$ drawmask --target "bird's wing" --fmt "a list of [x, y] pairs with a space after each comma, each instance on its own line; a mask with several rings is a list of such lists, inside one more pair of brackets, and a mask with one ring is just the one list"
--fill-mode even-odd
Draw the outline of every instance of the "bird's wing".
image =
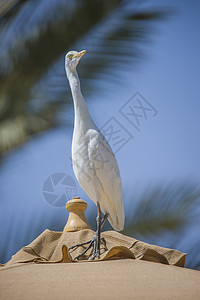
[[108, 219], [115, 230], [122, 230], [124, 226], [124, 212], [122, 194], [122, 189], [120, 173], [116, 159], [108, 143], [100, 132], [94, 131], [89, 135], [91, 136], [90, 141], [88, 144], [88, 151], [90, 163], [91, 168], [93, 169], [95, 181], [95, 188], [97, 192], [97, 197], [100, 203], [101, 209], [105, 214], [107, 212], [109, 215]]

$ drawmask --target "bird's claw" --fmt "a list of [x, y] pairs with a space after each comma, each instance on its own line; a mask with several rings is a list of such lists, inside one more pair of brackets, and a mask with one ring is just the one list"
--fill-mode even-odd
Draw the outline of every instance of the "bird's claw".
[[[80, 254], [73, 259], [75, 260], [79, 260], [92, 246], [93, 244], [93, 256], [88, 260], [94, 260], [96, 258], [100, 258], [100, 255], [103, 253], [100, 253], [100, 249], [98, 249], [97, 244], [97, 234], [95, 234], [93, 238], [89, 241], [82, 243], [80, 243], [70, 247], [69, 250], [71, 250], [75, 248], [89, 244], [87, 248]], [[106, 241], [104, 237], [103, 237], [100, 239], [102, 243], [103, 242], [105, 248], [105, 252], [107, 250]]]

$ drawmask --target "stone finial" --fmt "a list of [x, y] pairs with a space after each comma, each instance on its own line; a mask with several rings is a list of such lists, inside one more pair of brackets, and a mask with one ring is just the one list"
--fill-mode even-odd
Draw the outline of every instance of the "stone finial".
[[91, 229], [91, 228], [86, 219], [84, 212], [85, 211], [87, 207], [87, 203], [78, 197], [73, 197], [71, 201], [70, 199], [66, 204], [66, 208], [69, 212], [69, 215], [68, 220], [65, 226], [63, 231], [65, 232], [78, 231], [82, 229]]

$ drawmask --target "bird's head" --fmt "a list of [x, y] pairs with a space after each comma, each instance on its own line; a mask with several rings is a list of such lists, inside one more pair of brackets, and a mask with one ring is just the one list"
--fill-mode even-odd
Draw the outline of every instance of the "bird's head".
[[78, 64], [81, 58], [86, 52], [86, 50], [84, 50], [79, 52], [75, 51], [70, 51], [66, 54], [65, 59], [65, 67], [66, 71], [69, 70], [72, 72], [74, 72], [75, 71]]

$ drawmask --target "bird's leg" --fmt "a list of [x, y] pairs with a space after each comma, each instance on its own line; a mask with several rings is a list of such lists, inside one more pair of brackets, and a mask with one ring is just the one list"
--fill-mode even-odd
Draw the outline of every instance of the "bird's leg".
[[78, 259], [77, 260], [87, 252], [92, 246], [93, 244], [93, 256], [89, 259], [92, 260], [96, 258], [96, 257], [99, 258], [100, 256], [100, 246], [101, 240], [104, 244], [106, 248], [106, 242], [104, 238], [101, 238], [101, 229], [103, 226], [105, 222], [108, 217], [108, 213], [106, 213], [102, 219], [99, 203], [97, 201], [97, 207], [98, 211], [97, 218], [97, 230], [94, 236], [90, 241], [86, 242], [80, 243], [69, 248], [69, 250], [73, 249], [77, 247], [89, 244], [87, 248], [79, 255], [74, 259]]
[[[109, 214], [107, 212], [103, 217], [102, 221], [101, 222], [101, 228], [102, 228], [104, 224], [107, 219]], [[101, 241], [104, 243], [105, 248], [107, 248], [106, 243], [106, 241], [104, 237], [101, 237], [100, 240]]]
[[100, 256], [100, 246], [101, 230], [101, 224], [102, 218], [101, 214], [100, 207], [99, 203], [97, 201], [97, 206], [98, 212], [97, 217], [96, 221], [97, 219], [97, 225], [96, 238], [94, 242], [93, 257], [90, 259], [94, 259], [95, 257], [99, 258]]
[[101, 228], [102, 228], [104, 224], [107, 219], [109, 214], [107, 212], [103, 217], [102, 221], [101, 222]]

